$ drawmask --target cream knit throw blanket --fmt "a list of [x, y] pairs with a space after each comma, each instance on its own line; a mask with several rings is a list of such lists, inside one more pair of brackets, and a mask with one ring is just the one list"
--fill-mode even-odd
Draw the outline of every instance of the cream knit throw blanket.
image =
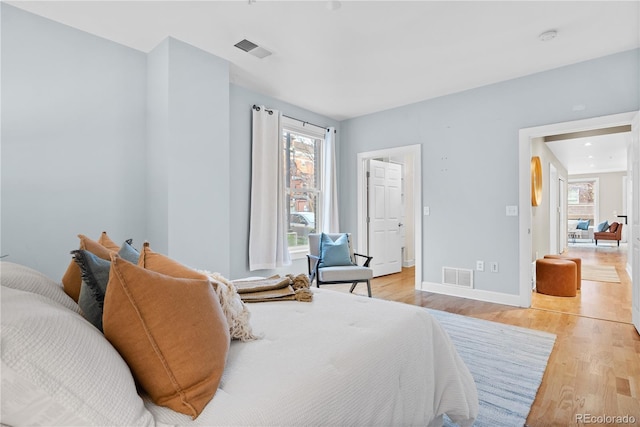
[[210, 279], [219, 298], [223, 313], [225, 315], [229, 328], [231, 338], [243, 341], [248, 341], [257, 339], [262, 337], [254, 334], [250, 321], [250, 312], [240, 297], [234, 285], [220, 274], [199, 270], [202, 273], [206, 274]]
[[254, 333], [250, 321], [250, 313], [244, 302], [254, 302], [292, 300], [311, 302], [313, 295], [310, 289], [308, 275], [302, 274], [296, 276], [288, 275], [283, 278], [275, 276], [269, 278], [249, 281], [230, 281], [218, 273], [214, 273], [204, 270], [197, 270], [201, 273], [206, 274], [212, 283], [221, 305], [222, 310], [229, 326], [231, 338], [243, 341], [248, 341], [263, 338]]

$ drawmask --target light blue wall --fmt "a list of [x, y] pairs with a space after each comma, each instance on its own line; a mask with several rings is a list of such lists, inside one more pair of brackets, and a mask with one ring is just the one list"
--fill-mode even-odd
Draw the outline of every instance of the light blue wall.
[[[339, 148], [341, 175], [340, 185], [341, 221], [345, 229], [356, 230], [356, 177], [354, 172], [357, 153], [414, 144], [422, 144], [422, 205], [430, 207], [430, 216], [423, 217], [423, 282], [441, 283], [441, 266], [474, 269], [476, 259], [499, 263], [499, 273], [477, 273], [474, 278], [476, 288], [514, 295], [519, 293], [518, 260], [518, 218], [505, 216], [506, 205], [518, 205], [518, 129], [636, 110], [640, 108], [639, 68], [640, 50], [633, 50], [593, 60], [349, 120], [342, 121], [342, 142]], [[586, 106], [584, 110], [574, 112], [573, 107], [579, 104]]]
[[169, 39], [167, 38], [147, 54], [147, 96], [146, 113], [147, 127], [146, 150], [147, 161], [146, 176], [146, 198], [147, 238], [155, 251], [166, 254], [168, 250], [169, 221], [168, 217], [169, 207], [169, 136]]
[[[2, 3], [2, 218], [1, 251], [11, 255], [6, 259], [31, 266], [58, 280], [70, 261], [69, 251], [78, 247], [77, 233], [97, 238], [103, 229], [117, 241], [132, 237], [137, 248], [147, 239], [153, 248], [191, 266], [220, 272], [234, 278], [273, 272], [248, 272], [248, 259], [251, 122], [251, 105], [264, 104], [297, 118], [316, 124], [339, 127], [339, 123], [314, 113], [234, 85], [229, 85], [228, 62], [172, 38], [165, 39], [149, 55], [37, 16]], [[306, 259], [278, 272], [306, 272]]]
[[78, 247], [78, 232], [96, 239], [104, 229], [117, 242], [131, 237], [139, 244], [144, 237], [144, 222], [145, 150], [145, 91], [146, 57], [142, 53], [20, 10], [2, 3], [2, 35], [1, 58], [2, 62], [1, 203], [1, 252], [9, 255], [7, 260], [32, 266], [59, 280], [71, 259], [68, 252]]
[[337, 130], [336, 144], [340, 146], [341, 136], [340, 123], [336, 121], [309, 111], [233, 84], [230, 87], [230, 163], [231, 191], [230, 200], [231, 214], [230, 218], [231, 242], [230, 246], [231, 256], [231, 278], [237, 278], [251, 276], [268, 276], [273, 274], [302, 273], [307, 271], [307, 265], [306, 258], [294, 261], [292, 266], [277, 270], [249, 271], [248, 258], [249, 225], [251, 169], [251, 109], [253, 105], [263, 105], [281, 111], [284, 115], [321, 126], [334, 126]]
[[149, 227], [148, 234], [158, 238], [157, 244], [151, 239], [151, 247], [183, 263], [227, 275], [229, 271], [229, 172], [229, 67], [227, 61], [173, 38], [168, 38], [149, 54], [148, 69], [149, 104], [147, 114], [148, 131], [147, 150], [149, 161], [147, 188]]

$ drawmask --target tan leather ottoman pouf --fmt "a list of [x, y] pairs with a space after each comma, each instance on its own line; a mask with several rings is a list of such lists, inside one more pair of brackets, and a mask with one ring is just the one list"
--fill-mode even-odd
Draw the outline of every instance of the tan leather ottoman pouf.
[[577, 257], [574, 257], [566, 255], [558, 254], [559, 255], [552, 254], [554, 255], [544, 255], [544, 258], [559, 259], [567, 259], [575, 262], [577, 267], [577, 289], [580, 290], [581, 288], [581, 258]]
[[577, 292], [576, 280], [577, 274], [577, 266], [575, 262], [567, 259], [562, 259], [545, 258], [536, 260], [536, 290], [540, 293], [554, 296], [575, 297]]

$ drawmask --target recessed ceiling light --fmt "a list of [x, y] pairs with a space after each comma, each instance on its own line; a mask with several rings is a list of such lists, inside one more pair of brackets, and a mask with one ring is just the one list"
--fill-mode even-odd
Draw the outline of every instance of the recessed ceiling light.
[[539, 40], [544, 42], [552, 40], [556, 38], [558, 34], [556, 30], [551, 30], [543, 32], [539, 36]]
[[593, 155], [589, 155], [588, 158], [591, 159], [593, 158]]
[[591, 142], [587, 142], [583, 145], [587, 147], [592, 145], [592, 143]]

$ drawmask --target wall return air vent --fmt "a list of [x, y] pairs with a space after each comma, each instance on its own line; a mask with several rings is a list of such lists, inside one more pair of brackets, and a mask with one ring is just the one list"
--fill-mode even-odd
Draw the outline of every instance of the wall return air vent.
[[268, 56], [273, 53], [246, 39], [243, 40], [235, 44], [234, 46], [248, 53], [261, 59]]
[[473, 270], [467, 269], [456, 268], [448, 267], [442, 267], [442, 284], [446, 285], [450, 285], [463, 287], [471, 289], [473, 288]]

